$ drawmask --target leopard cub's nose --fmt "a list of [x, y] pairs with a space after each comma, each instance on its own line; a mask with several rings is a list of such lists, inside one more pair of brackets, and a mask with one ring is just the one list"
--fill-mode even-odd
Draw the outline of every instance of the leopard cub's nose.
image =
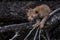
[[32, 17], [28, 17], [28, 20], [31, 21], [34, 19]]

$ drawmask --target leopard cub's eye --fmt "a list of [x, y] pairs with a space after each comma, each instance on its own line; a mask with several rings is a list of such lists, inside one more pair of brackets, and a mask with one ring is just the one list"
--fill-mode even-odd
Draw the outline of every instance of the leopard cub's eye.
[[38, 12], [39, 11], [35, 11], [36, 15]]

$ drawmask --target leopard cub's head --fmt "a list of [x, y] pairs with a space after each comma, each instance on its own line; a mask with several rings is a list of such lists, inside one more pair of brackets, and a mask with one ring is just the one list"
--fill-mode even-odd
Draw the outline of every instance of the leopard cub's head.
[[30, 21], [34, 20], [37, 16], [38, 18], [38, 12], [37, 12], [33, 9], [29, 8], [31, 9], [26, 9], [27, 16], [29, 21]]

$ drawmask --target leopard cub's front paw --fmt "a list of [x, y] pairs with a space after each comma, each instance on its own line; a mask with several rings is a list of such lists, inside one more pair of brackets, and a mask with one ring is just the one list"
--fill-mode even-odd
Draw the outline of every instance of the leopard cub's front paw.
[[38, 27], [39, 23], [37, 23], [32, 26], [34, 27]]

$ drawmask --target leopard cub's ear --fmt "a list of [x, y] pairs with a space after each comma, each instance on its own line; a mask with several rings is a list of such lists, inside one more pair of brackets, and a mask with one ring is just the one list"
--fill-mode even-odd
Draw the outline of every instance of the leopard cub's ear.
[[28, 13], [29, 9], [25, 9], [26, 13]]
[[27, 14], [31, 9], [30, 7], [29, 9], [25, 9], [26, 11]]

